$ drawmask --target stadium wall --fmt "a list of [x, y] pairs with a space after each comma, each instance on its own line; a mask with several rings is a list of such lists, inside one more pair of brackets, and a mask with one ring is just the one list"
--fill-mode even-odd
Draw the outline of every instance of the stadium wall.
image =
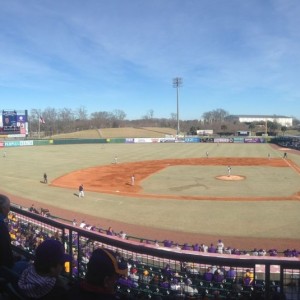
[[143, 143], [147, 144], [152, 143], [265, 143], [267, 142], [266, 138], [256, 137], [244, 137], [222, 138], [212, 138], [192, 136], [185, 136], [187, 137], [179, 138], [172, 137], [164, 138], [121, 138], [99, 139], [54, 139], [32, 140], [20, 140], [0, 141], [0, 148], [7, 147], [17, 147], [34, 146], [57, 145], [62, 145], [87, 144], [107, 144], [105, 143], [116, 144], [133, 143], [138, 144]]

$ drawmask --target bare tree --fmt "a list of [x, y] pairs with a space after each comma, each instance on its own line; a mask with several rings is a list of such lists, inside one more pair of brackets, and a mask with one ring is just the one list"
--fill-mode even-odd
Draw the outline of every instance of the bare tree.
[[112, 113], [103, 111], [99, 111], [101, 112], [95, 112], [91, 114], [91, 125], [96, 128], [107, 128], [112, 127], [113, 119], [114, 117]]
[[86, 108], [83, 106], [79, 107], [77, 110], [76, 108], [74, 115], [75, 113], [75, 118], [80, 120], [83, 121], [87, 120], [88, 118], [88, 114]]
[[217, 109], [215, 110], [203, 113], [202, 117], [205, 123], [223, 122], [224, 120], [229, 114], [228, 112], [222, 109]]
[[146, 120], [150, 120], [153, 119], [154, 113], [153, 109], [149, 109], [151, 110], [148, 110], [146, 114], [143, 116], [142, 115], [142, 119]]
[[113, 123], [112, 127], [115, 128], [121, 127], [122, 124], [126, 117], [126, 113], [123, 110], [117, 109], [116, 108], [113, 112]]

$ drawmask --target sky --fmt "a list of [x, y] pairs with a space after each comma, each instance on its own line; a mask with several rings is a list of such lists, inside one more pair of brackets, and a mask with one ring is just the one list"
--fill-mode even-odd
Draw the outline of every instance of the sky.
[[[221, 108], [233, 115], [277, 115], [300, 118], [300, 0], [86, 0], [0, 0], [0, 109], [10, 109], [25, 110], [53, 108], [59, 109], [68, 108], [74, 110], [84, 107], [88, 113], [121, 110], [125, 112], [127, 120], [140, 119], [152, 110], [154, 118], [168, 118], [177, 113], [177, 98], [180, 120], [201, 119], [203, 113]], [[178, 93], [172, 83], [175, 77], [183, 78]]]

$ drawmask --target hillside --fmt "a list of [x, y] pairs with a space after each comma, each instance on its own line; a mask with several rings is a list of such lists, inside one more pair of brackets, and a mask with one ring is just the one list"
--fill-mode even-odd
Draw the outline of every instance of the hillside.
[[106, 138], [143, 138], [147, 137], [151, 138], [152, 137], [154, 138], [165, 137], [165, 135], [176, 135], [176, 130], [171, 128], [153, 127], [144, 127], [140, 128], [127, 127], [123, 128], [108, 128], [88, 130], [79, 131], [66, 134], [53, 135], [52, 138], [54, 139], [85, 138], [89, 139]]

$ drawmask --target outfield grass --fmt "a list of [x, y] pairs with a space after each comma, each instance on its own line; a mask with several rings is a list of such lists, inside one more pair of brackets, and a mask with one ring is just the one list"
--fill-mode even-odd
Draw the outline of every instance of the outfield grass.
[[[1, 168], [0, 179], [2, 191], [32, 199], [41, 203], [54, 205], [65, 209], [69, 209], [108, 219], [116, 220], [132, 224], [188, 232], [226, 236], [299, 239], [300, 234], [299, 201], [268, 201], [252, 202], [193, 200], [152, 199], [134, 198], [122, 196], [101, 194], [86, 191], [86, 198], [82, 201], [73, 195], [77, 191], [48, 186], [40, 183], [43, 173], [47, 171], [49, 183], [55, 178], [76, 170], [92, 166], [111, 164], [116, 153], [120, 163], [158, 159], [204, 157], [207, 150], [210, 157], [267, 157], [268, 152], [273, 157], [282, 157], [282, 152], [275, 150], [268, 145], [242, 144], [179, 144], [105, 144], [48, 146], [13, 148], [6, 148], [6, 157], [1, 158]], [[236, 167], [231, 170], [249, 178], [243, 182], [221, 183], [213, 179], [215, 174], [225, 172], [224, 167], [191, 167], [179, 166], [175, 168], [168, 168], [152, 176], [143, 183], [144, 188], [157, 193], [180, 194], [184, 193], [210, 195], [207, 191], [232, 196], [239, 196], [253, 192], [262, 195], [285, 196], [291, 189], [291, 194], [299, 189], [299, 174], [288, 168], [274, 168], [271, 173], [266, 173], [266, 168], [258, 167]], [[300, 166], [300, 156], [289, 154], [289, 158], [293, 160]], [[195, 178], [200, 180], [199, 186], [195, 185]], [[256, 186], [254, 192], [252, 185]]]

